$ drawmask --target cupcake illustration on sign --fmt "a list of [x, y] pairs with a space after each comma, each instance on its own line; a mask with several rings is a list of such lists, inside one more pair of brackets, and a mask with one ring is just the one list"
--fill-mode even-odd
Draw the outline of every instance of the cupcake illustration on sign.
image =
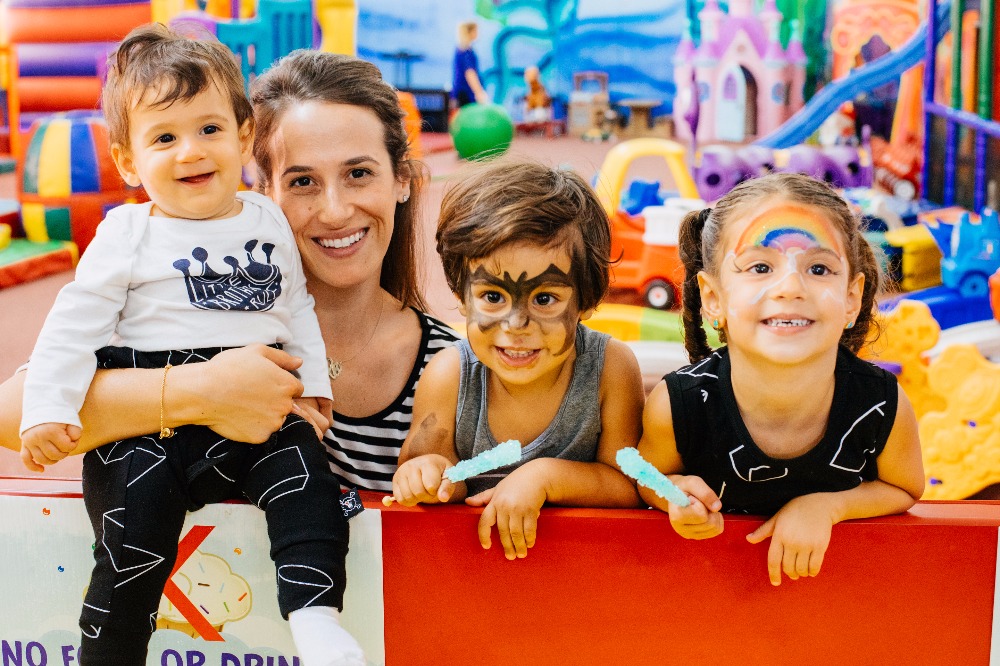
[[[252, 606], [252, 593], [247, 581], [233, 572], [225, 560], [215, 555], [196, 550], [174, 575], [172, 579], [194, 606], [199, 609], [215, 630], [221, 632], [226, 623], [241, 620], [249, 614]], [[197, 639], [200, 634], [175, 605], [164, 594], [161, 598], [158, 612], [157, 629], [174, 629]]]

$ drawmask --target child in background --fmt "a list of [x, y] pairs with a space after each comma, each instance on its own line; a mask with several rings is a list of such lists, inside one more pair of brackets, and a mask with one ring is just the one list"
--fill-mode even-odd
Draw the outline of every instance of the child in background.
[[[332, 398], [324, 360], [324, 347], [292, 233], [280, 209], [263, 195], [236, 191], [251, 154], [254, 123], [239, 67], [233, 55], [221, 43], [186, 39], [156, 23], [133, 30], [110, 59], [103, 100], [116, 167], [129, 185], [144, 187], [152, 202], [118, 207], [109, 213], [79, 264], [75, 281], [62, 290], [44, 325], [27, 370], [22, 424], [22, 460], [34, 470], [70, 454], [81, 431], [78, 413], [97, 366], [164, 368], [160, 394], [160, 432], [109, 444], [86, 453], [83, 468], [83, 495], [96, 537], [95, 565], [81, 615], [81, 665], [144, 665], [161, 594], [172, 569], [186, 512], [213, 502], [245, 497], [265, 511], [277, 577], [278, 601], [305, 664], [365, 664], [360, 646], [338, 623], [344, 595], [348, 528], [339, 503], [340, 493], [316, 434], [327, 428]], [[259, 343], [280, 346], [301, 358], [302, 405], [265, 444], [253, 445], [223, 439], [205, 426], [171, 427], [168, 372], [173, 365], [207, 360], [225, 348]], [[208, 262], [228, 264], [229, 274], [216, 273]]]
[[[651, 505], [668, 512], [673, 528], [685, 538], [706, 539], [723, 532], [722, 512], [758, 514], [771, 517], [746, 538], [753, 544], [770, 537], [768, 568], [771, 584], [780, 585], [782, 570], [792, 580], [819, 573], [835, 522], [907, 511], [922, 494], [924, 479], [914, 411], [892, 374], [856, 357], [873, 323], [880, 278], [878, 262], [844, 201], [824, 183], [799, 175], [777, 174], [740, 184], [710, 209], [687, 215], [680, 229], [680, 253], [687, 272], [682, 294], [686, 349], [693, 364], [670, 374], [652, 392], [645, 406], [640, 453], [692, 496], [691, 506], [683, 509], [640, 487], [640, 494]], [[712, 351], [702, 328], [703, 313], [728, 346]]]
[[[440, 352], [425, 369], [414, 400], [413, 425], [400, 454], [400, 466], [393, 478], [393, 497], [403, 504], [464, 501], [471, 506], [485, 506], [478, 528], [482, 548], [491, 547], [490, 529], [495, 523], [507, 559], [523, 558], [535, 543], [537, 520], [543, 503], [579, 506], [634, 507], [639, 501], [633, 484], [616, 469], [615, 452], [638, 442], [643, 396], [639, 365], [628, 346], [583, 326], [606, 292], [609, 282], [610, 224], [594, 193], [577, 174], [524, 161], [498, 160], [482, 167], [450, 188], [443, 200], [436, 242], [449, 285], [461, 302], [460, 309], [467, 322], [467, 340]], [[442, 477], [446, 469], [512, 438], [523, 443], [521, 462], [454, 484]]]
[[478, 59], [472, 45], [478, 36], [478, 25], [472, 21], [459, 23], [457, 30], [457, 45], [453, 62], [453, 81], [451, 96], [458, 108], [474, 103], [486, 104], [492, 101], [482, 84], [478, 64]]
[[544, 122], [550, 120], [552, 116], [552, 100], [541, 81], [539, 68], [535, 66], [528, 66], [524, 72], [524, 79], [527, 86], [527, 91], [525, 97], [525, 122]]

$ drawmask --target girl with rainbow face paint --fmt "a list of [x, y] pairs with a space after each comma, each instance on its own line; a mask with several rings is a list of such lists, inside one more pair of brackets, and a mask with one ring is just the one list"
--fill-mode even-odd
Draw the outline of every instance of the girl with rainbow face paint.
[[[709, 538], [723, 531], [723, 513], [751, 513], [767, 519], [746, 538], [752, 545], [768, 540], [768, 576], [778, 586], [783, 573], [793, 580], [819, 574], [834, 525], [841, 520], [905, 512], [922, 494], [924, 481], [915, 415], [893, 376], [856, 356], [868, 339], [881, 277], [878, 264], [845, 202], [823, 183], [804, 176], [777, 174], [741, 184], [710, 209], [689, 215], [681, 226], [680, 253], [686, 269], [683, 304], [686, 347], [693, 364], [667, 375], [649, 396], [644, 412], [640, 453], [690, 495], [691, 505], [682, 509], [639, 487], [640, 495], [651, 505], [668, 512], [674, 530], [688, 538]], [[702, 324], [707, 319], [727, 345], [715, 351], [708, 346]]]

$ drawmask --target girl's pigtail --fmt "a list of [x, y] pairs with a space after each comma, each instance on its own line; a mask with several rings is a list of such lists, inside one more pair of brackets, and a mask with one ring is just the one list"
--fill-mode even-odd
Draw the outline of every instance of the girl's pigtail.
[[845, 330], [842, 334], [840, 341], [843, 345], [855, 353], [867, 344], [875, 341], [878, 336], [878, 324], [875, 317], [876, 311], [876, 299], [881, 289], [881, 278], [882, 274], [879, 263], [871, 246], [865, 238], [858, 233], [859, 247], [857, 254], [858, 258], [858, 271], [864, 274], [865, 280], [860, 311], [853, 327]]
[[702, 236], [705, 225], [712, 211], [710, 207], [697, 212], [688, 213], [681, 224], [679, 232], [679, 256], [685, 268], [685, 278], [682, 288], [682, 314], [684, 329], [684, 342], [690, 361], [694, 363], [711, 355], [712, 350], [708, 343], [706, 333], [702, 326], [702, 305], [697, 276], [704, 268], [704, 260], [702, 252]]

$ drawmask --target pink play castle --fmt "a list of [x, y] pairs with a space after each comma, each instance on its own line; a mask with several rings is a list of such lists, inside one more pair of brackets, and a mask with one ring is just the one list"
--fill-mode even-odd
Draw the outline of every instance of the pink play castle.
[[730, 0], [728, 14], [721, 11], [717, 0], [707, 0], [698, 17], [701, 27], [701, 43], [697, 48], [687, 30], [674, 56], [676, 91], [673, 111], [677, 138], [691, 140], [691, 131], [685, 116], [690, 112], [692, 96], [697, 88], [699, 99], [698, 143], [720, 141], [744, 142], [765, 135], [778, 127], [803, 105], [803, 90], [806, 58], [797, 21], [787, 49], [782, 48], [779, 37], [783, 16], [772, 0], [766, 0], [758, 15], [753, 13], [754, 0]]

